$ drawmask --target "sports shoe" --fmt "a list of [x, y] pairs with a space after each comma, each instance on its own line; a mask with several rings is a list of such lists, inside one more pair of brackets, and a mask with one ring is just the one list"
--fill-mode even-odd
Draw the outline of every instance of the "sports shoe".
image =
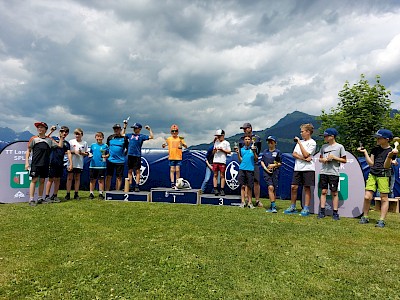
[[89, 198], [91, 200], [95, 199], [94, 198], [94, 194], [92, 193], [90, 193]]
[[52, 197], [46, 197], [43, 201], [42, 203], [45, 204], [49, 204], [53, 202], [51, 198]]
[[78, 193], [74, 194], [74, 198], [75, 200], [79, 200], [80, 198], [78, 194], [76, 194]]
[[324, 218], [326, 217], [325, 212], [319, 211], [317, 218], [319, 219]]
[[284, 214], [297, 214], [298, 212], [296, 208], [291, 206], [290, 207], [285, 210], [284, 209]]
[[245, 206], [244, 202], [243, 204], [242, 202], [239, 206], [240, 208], [244, 208]]
[[42, 204], [43, 200], [43, 198], [41, 197], [39, 197], [36, 202], [38, 203], [36, 204]]
[[171, 187], [172, 189], [176, 189], [175, 183], [171, 183]]
[[220, 196], [225, 196], [225, 194], [224, 190], [221, 189], [220, 192]]
[[332, 218], [335, 222], [336, 221], [340, 220], [339, 214], [337, 213], [333, 213]]
[[219, 192], [218, 189], [214, 189], [214, 194], [215, 196], [219, 196]]
[[255, 208], [251, 202], [250, 205], [249, 203], [247, 207], [251, 209], [254, 209]]
[[66, 200], [70, 200], [70, 195], [71, 194], [67, 193], [64, 199]]
[[269, 209], [266, 210], [266, 212], [273, 213], [277, 213], [277, 211], [276, 206], [272, 206], [272, 204]]
[[53, 195], [52, 197], [52, 201], [55, 203], [60, 203], [61, 201], [58, 197]]
[[37, 207], [37, 202], [34, 200], [30, 200], [29, 202], [29, 206], [35, 207], [36, 205]]
[[301, 213], [300, 214], [301, 216], [306, 217], [310, 215], [310, 213], [308, 209], [302, 209]]
[[369, 218], [364, 216], [362, 216], [359, 222], [359, 224], [365, 224], [369, 223]]
[[263, 207], [263, 203], [262, 205], [261, 201], [257, 200], [255, 204], [256, 207], [258, 207], [262, 208]]
[[135, 192], [140, 192], [140, 190], [138, 186], [135, 186], [134, 191]]
[[99, 194], [99, 198], [100, 200], [104, 200], [104, 195], [103, 194]]
[[375, 225], [375, 227], [384, 228], [385, 227], [385, 223], [384, 220], [378, 220]]

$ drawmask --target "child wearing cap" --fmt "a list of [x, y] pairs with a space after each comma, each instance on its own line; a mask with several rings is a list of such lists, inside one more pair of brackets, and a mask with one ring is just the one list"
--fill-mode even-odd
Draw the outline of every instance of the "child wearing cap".
[[[59, 147], [59, 148], [63, 147], [64, 137], [60, 135], [60, 139], [58, 143], [50, 137], [46, 136], [46, 132], [49, 126], [44, 122], [37, 122], [34, 124], [37, 129], [38, 135], [33, 136], [29, 141], [25, 159], [25, 169], [28, 170], [30, 169], [30, 176], [32, 179], [30, 183], [30, 193], [29, 206], [35, 206], [43, 202], [44, 183], [49, 174], [50, 157], [51, 149], [54, 148]], [[38, 198], [35, 202], [34, 197], [36, 184], [39, 179]], [[29, 165], [29, 158], [32, 153], [31, 167]]]
[[89, 156], [87, 142], [83, 140], [83, 130], [80, 128], [76, 128], [74, 131], [75, 139], [72, 139], [69, 141], [71, 148], [73, 169], [70, 171], [68, 171], [67, 182], [66, 184], [67, 192], [65, 200], [71, 200], [70, 193], [72, 186], [72, 182], [74, 179], [74, 199], [78, 200], [80, 199], [79, 195], [80, 181], [80, 177], [83, 170], [84, 164], [84, 157]]
[[301, 216], [306, 217], [310, 215], [309, 208], [311, 197], [311, 186], [315, 186], [315, 164], [312, 158], [314, 153], [316, 150], [316, 142], [311, 138], [314, 128], [312, 124], [309, 123], [300, 125], [300, 132], [302, 139], [296, 136], [294, 139], [296, 145], [292, 154], [295, 159], [295, 164], [291, 187], [291, 206], [284, 211], [285, 214], [297, 214], [296, 204], [298, 187], [303, 186], [304, 190], [305, 200], [303, 208], [300, 214]]
[[238, 180], [241, 187], [241, 202], [240, 207], [243, 208], [246, 206], [245, 200], [247, 196], [248, 204], [247, 202], [248, 207], [252, 209], [254, 208], [251, 197], [248, 197], [248, 194], [251, 193], [254, 183], [254, 167], [258, 160], [257, 149], [254, 145], [251, 145], [251, 141], [252, 141], [250, 136], [245, 136], [243, 140], [244, 144], [242, 148], [234, 148], [238, 155], [238, 159], [240, 163], [239, 167]]
[[[58, 203], [60, 200], [57, 196], [60, 184], [60, 181], [64, 171], [64, 158], [66, 153], [68, 160], [68, 171], [72, 171], [72, 155], [70, 150], [70, 146], [69, 142], [65, 140], [69, 133], [69, 128], [66, 126], [61, 126], [59, 133], [59, 137], [53, 137], [54, 141], [59, 141], [61, 137], [64, 139], [62, 148], [54, 148], [51, 153], [50, 160], [49, 179], [46, 185], [46, 196], [45, 201]], [[53, 194], [50, 198], [50, 192], [54, 182], [54, 187]]]
[[176, 179], [180, 178], [180, 167], [182, 163], [182, 149], [183, 147], [187, 148], [187, 144], [185, 142], [183, 137], [178, 137], [179, 129], [176, 124], [173, 124], [170, 129], [171, 134], [162, 145], [163, 148], [168, 147], [169, 156], [168, 157], [170, 169], [170, 174], [171, 188], [175, 188], [175, 177]]
[[366, 183], [363, 210], [363, 215], [358, 223], [365, 224], [369, 223], [368, 213], [370, 207], [370, 203], [373, 198], [374, 192], [378, 190], [380, 191], [381, 199], [381, 215], [375, 226], [381, 228], [385, 227], [385, 218], [389, 207], [388, 196], [390, 192], [390, 185], [389, 180], [391, 176], [391, 166], [392, 160], [396, 159], [397, 149], [392, 149], [388, 143], [393, 139], [393, 135], [391, 131], [386, 129], [381, 129], [376, 132], [375, 136], [377, 140], [377, 146], [371, 150], [371, 155], [369, 155], [367, 150], [361, 146], [357, 150], [363, 153], [367, 162], [370, 167], [370, 172]]
[[280, 150], [276, 148], [277, 140], [276, 136], [268, 136], [266, 140], [268, 144], [268, 148], [266, 148], [262, 154], [261, 165], [264, 171], [263, 173], [263, 177], [267, 185], [268, 189], [268, 193], [271, 204], [270, 203], [270, 208], [266, 210], [268, 212], [277, 213], [276, 202], [275, 204], [276, 198], [276, 191], [278, 188], [279, 168], [281, 165], [281, 155], [282, 155]]
[[[135, 123], [130, 127], [133, 128], [133, 133], [129, 134], [125, 134], [129, 142], [128, 147], [128, 175], [130, 183], [130, 191], [140, 192], [139, 185], [140, 181], [141, 165], [141, 151], [143, 142], [154, 138], [154, 136], [150, 126], [146, 125], [145, 128], [149, 131], [150, 135], [145, 135], [140, 133], [142, 129], [142, 125], [139, 123]], [[133, 189], [133, 171], [135, 171], [135, 186]]]
[[335, 128], [327, 128], [323, 133], [325, 144], [321, 147], [319, 160], [322, 164], [320, 173], [319, 184], [319, 188], [321, 189], [320, 204], [320, 209], [317, 218], [325, 218], [325, 208], [328, 190], [328, 186], [332, 196], [333, 210], [332, 219], [336, 221], [340, 219], [338, 212], [339, 200], [338, 189], [340, 172], [340, 164], [347, 162], [345, 149], [344, 146], [336, 142], [336, 136], [339, 134]]
[[96, 142], [90, 145], [89, 152], [91, 155], [91, 159], [89, 169], [90, 186], [90, 190], [89, 199], [94, 199], [94, 192], [96, 181], [98, 181], [99, 193], [99, 199], [103, 201], [104, 197], [103, 193], [104, 189], [106, 168], [106, 160], [109, 155], [109, 150], [107, 144], [103, 144], [104, 136], [104, 132], [96, 132], [95, 136]]
[[[231, 150], [229, 142], [224, 139], [225, 133], [223, 129], [218, 129], [215, 134], [217, 139], [214, 143], [213, 154], [214, 152], [213, 165], [214, 179], [213, 177], [214, 192], [215, 196], [225, 196], [224, 185], [225, 187], [225, 181], [226, 159], [228, 154], [231, 154]], [[220, 190], [218, 190], [218, 175], [220, 175]]]

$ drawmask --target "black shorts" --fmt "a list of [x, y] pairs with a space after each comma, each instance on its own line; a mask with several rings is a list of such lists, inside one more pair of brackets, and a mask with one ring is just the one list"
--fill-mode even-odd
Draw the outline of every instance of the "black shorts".
[[278, 188], [279, 170], [275, 170], [272, 174], [268, 173], [265, 170], [263, 173], [263, 177], [267, 185], [268, 186], [272, 186], [276, 189]]
[[68, 173], [79, 174], [81, 174], [83, 171], [83, 169], [78, 168], [74, 168], [70, 171], [68, 171]]
[[255, 163], [254, 170], [254, 182], [260, 183], [260, 169], [257, 163]]
[[32, 165], [30, 171], [30, 177], [35, 178], [33, 177], [47, 178], [49, 173], [49, 166], [38, 166]]
[[116, 171], [116, 176], [117, 178], [121, 178], [123, 177], [124, 167], [124, 163], [115, 163], [107, 161], [107, 176], [111, 176], [112, 177], [114, 175], [114, 171]]
[[99, 179], [104, 179], [105, 175], [105, 169], [100, 169], [90, 168], [89, 170], [89, 174], [90, 180]]
[[64, 170], [64, 166], [62, 165], [50, 165], [50, 167], [48, 177], [51, 178], [61, 178], [63, 175]]
[[305, 186], [315, 186], [315, 171], [294, 171], [292, 181], [292, 185]]
[[128, 155], [128, 169], [131, 170], [131, 169], [136, 170], [140, 170], [141, 166], [141, 157]]
[[339, 191], [338, 190], [339, 180], [339, 176], [333, 175], [320, 174], [319, 184], [319, 188], [322, 189], [328, 189], [328, 187], [333, 192]]
[[254, 184], [254, 171], [240, 170], [239, 169], [238, 177], [238, 181], [241, 186], [247, 186], [252, 189]]

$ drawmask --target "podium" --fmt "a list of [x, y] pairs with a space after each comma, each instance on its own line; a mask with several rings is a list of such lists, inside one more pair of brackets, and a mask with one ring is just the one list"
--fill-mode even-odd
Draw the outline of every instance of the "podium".
[[170, 188], [151, 188], [151, 202], [169, 203], [190, 204], [200, 204], [200, 190], [194, 189], [180, 189], [178, 190]]
[[232, 195], [220, 196], [216, 196], [212, 194], [204, 194], [202, 195], [201, 196], [201, 204], [211, 205], [230, 206], [238, 206], [241, 204], [241, 200], [240, 195]]
[[141, 192], [134, 192], [114, 191], [107, 191], [105, 194], [105, 200], [116, 200], [120, 201], [141, 202], [150, 202], [151, 200], [150, 196], [151, 196], [150, 192], [145, 191]]

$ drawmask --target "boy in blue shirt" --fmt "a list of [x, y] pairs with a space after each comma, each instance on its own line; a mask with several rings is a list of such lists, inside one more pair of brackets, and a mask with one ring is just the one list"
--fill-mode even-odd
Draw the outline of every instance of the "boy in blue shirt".
[[103, 132], [96, 132], [95, 137], [97, 143], [93, 143], [90, 147], [89, 153], [91, 153], [92, 157], [90, 163], [89, 170], [90, 168], [90, 192], [89, 199], [94, 199], [94, 192], [96, 181], [98, 179], [99, 189], [99, 199], [104, 200], [103, 190], [104, 192], [104, 183], [106, 167], [106, 160], [109, 155], [109, 149], [107, 145], [103, 143], [104, 136]]
[[[139, 185], [140, 181], [141, 157], [141, 151], [143, 142], [150, 139], [153, 139], [153, 133], [150, 126], [146, 125], [145, 128], [149, 131], [150, 135], [145, 135], [140, 133], [142, 128], [142, 125], [138, 123], [135, 123], [130, 127], [133, 128], [134, 133], [130, 134], [125, 134], [129, 142], [128, 147], [128, 175], [130, 183], [130, 191], [140, 192]], [[135, 170], [135, 176], [136, 174], [135, 182], [135, 186], [133, 190], [133, 170]]]
[[[243, 140], [244, 140], [244, 146], [240, 150], [237, 148], [234, 150], [237, 152], [239, 161], [240, 162], [239, 169], [238, 180], [241, 187], [241, 202], [240, 207], [243, 208], [245, 207], [245, 197], [252, 193], [252, 189], [254, 184], [254, 172], [255, 164], [258, 160], [257, 149], [254, 145], [250, 147], [251, 140], [251, 136], [245, 136]], [[251, 195], [248, 199], [248, 208], [254, 208], [252, 201]]]
[[281, 151], [276, 148], [277, 138], [274, 136], [268, 136], [266, 140], [268, 144], [268, 148], [264, 150], [261, 161], [261, 165], [264, 171], [263, 174], [264, 179], [268, 187], [268, 193], [271, 204], [270, 209], [265, 210], [268, 212], [277, 213], [276, 204], [275, 205], [276, 195], [276, 191], [278, 187], [279, 169], [278, 169], [281, 165]]

